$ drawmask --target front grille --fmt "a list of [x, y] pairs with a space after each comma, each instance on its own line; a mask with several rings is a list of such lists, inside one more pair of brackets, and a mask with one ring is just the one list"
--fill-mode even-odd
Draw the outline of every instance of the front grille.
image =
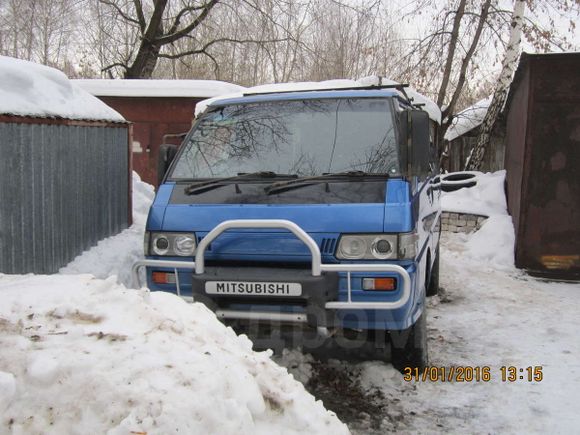
[[321, 242], [321, 244], [320, 249], [322, 254], [334, 254], [335, 249], [337, 240], [336, 238], [323, 238]]
[[[203, 236], [197, 236], [197, 244], [198, 246], [203, 238]], [[210, 252], [212, 249], [211, 242], [206, 248], [206, 252]]]

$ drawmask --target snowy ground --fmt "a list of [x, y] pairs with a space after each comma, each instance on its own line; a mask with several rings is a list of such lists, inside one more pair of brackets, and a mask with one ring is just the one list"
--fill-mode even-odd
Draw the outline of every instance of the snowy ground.
[[0, 275], [0, 434], [164, 434], [172, 433], [249, 434], [348, 433], [347, 428], [284, 369], [270, 359], [271, 352], [253, 352], [251, 341], [226, 327], [202, 304], [189, 304], [174, 295], [127, 288], [131, 263], [143, 255], [143, 231], [147, 212], [154, 190], [134, 175], [134, 226], [114, 237], [101, 241], [97, 246], [81, 255], [55, 275]]
[[[457, 234], [445, 237], [442, 247], [441, 284], [445, 291], [442, 296], [431, 299], [428, 310], [430, 365], [439, 367], [462, 366], [490, 366], [491, 382], [407, 382], [389, 363], [331, 361], [324, 364], [294, 350], [282, 358], [282, 362], [298, 372], [303, 381], [311, 380], [309, 388], [325, 401], [325, 405], [332, 410], [356, 433], [382, 433], [392, 431], [406, 433], [577, 433], [580, 422], [580, 341], [578, 337], [578, 314], [580, 310], [580, 285], [544, 282], [530, 277], [516, 270], [500, 271], [466, 255], [469, 237]], [[515, 382], [501, 382], [501, 366], [543, 366], [544, 379], [539, 383], [519, 379]], [[331, 400], [339, 394], [345, 395], [345, 391], [349, 392], [351, 401]], [[324, 378], [321, 386], [318, 377]]]
[[[476, 187], [446, 194], [442, 202], [447, 211], [476, 212], [490, 216], [481, 229], [473, 234], [443, 234], [441, 251], [441, 295], [428, 300], [428, 319], [430, 367], [444, 367], [490, 367], [491, 382], [407, 382], [390, 364], [378, 361], [362, 362], [336, 361], [322, 362], [293, 349], [277, 360], [285, 365], [356, 433], [382, 433], [392, 431], [403, 433], [577, 433], [580, 422], [580, 344], [579, 334], [580, 283], [554, 283], [531, 277], [513, 267], [514, 238], [511, 217], [507, 214], [503, 186], [505, 170], [493, 174], [480, 174]], [[522, 368], [515, 382], [502, 382], [501, 366]], [[526, 367], [542, 366], [543, 378], [540, 382], [528, 382]]]
[[[164, 433], [179, 427], [181, 433], [344, 433], [346, 428], [264, 353], [251, 352], [249, 341], [221, 325], [210, 312], [198, 304], [190, 305], [171, 295], [124, 289], [129, 283], [128, 266], [142, 254], [142, 236], [147, 208], [153, 191], [135, 177], [135, 225], [119, 235], [101, 242], [53, 276], [0, 276], [0, 433]], [[578, 313], [580, 309], [580, 284], [551, 283], [530, 277], [513, 268], [513, 231], [501, 189], [503, 174], [487, 175], [468, 196], [464, 190], [453, 193], [452, 203], [475, 196], [478, 204], [486, 203], [491, 218], [475, 235], [449, 234], [442, 241], [441, 276], [442, 294], [429, 300], [428, 321], [431, 366], [448, 368], [452, 366], [490, 367], [491, 382], [408, 382], [386, 361], [319, 360], [294, 348], [274, 359], [283, 365], [355, 433], [576, 433], [580, 419], [580, 341], [578, 337]], [[501, 382], [501, 366], [529, 367], [542, 366], [543, 381]]]

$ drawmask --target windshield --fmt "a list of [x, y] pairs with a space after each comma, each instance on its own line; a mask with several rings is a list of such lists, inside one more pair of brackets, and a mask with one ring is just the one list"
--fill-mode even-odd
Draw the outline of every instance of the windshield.
[[342, 98], [313, 100], [285, 101], [232, 105], [225, 106], [209, 113], [199, 120], [188, 139], [171, 175], [171, 179], [187, 179], [235, 176], [240, 173], [251, 173], [261, 171], [271, 171], [278, 174], [295, 174], [299, 176], [310, 176], [333, 172], [362, 171], [369, 173], [394, 174], [399, 172], [399, 161], [390, 100], [385, 98]]

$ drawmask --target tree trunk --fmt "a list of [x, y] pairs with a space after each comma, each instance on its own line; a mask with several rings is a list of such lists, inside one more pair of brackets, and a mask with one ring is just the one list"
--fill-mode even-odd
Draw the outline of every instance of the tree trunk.
[[442, 107], [447, 93], [447, 89], [450, 79], [453, 62], [455, 55], [456, 47], [459, 36], [459, 32], [461, 21], [464, 15], [465, 10], [466, 0], [461, 0], [457, 10], [456, 9], [449, 45], [447, 57], [444, 70], [442, 82], [438, 93], [437, 102], [438, 107]]
[[479, 170], [482, 165], [486, 150], [489, 146], [492, 131], [502, 109], [507, 96], [512, 77], [519, 57], [519, 50], [521, 38], [521, 33], [525, 9], [525, 0], [515, 0], [514, 8], [512, 16], [511, 26], [509, 40], [497, 86], [494, 92], [493, 97], [482, 124], [479, 136], [476, 144], [470, 153], [465, 165], [465, 170]]
[[163, 34], [163, 24], [162, 19], [168, 0], [154, 0], [155, 8], [146, 29], [142, 35], [140, 46], [134, 61], [126, 70], [125, 75], [125, 79], [150, 79], [157, 63], [162, 44], [157, 41]]
[[139, 51], [133, 63], [127, 69], [125, 73], [125, 79], [150, 79], [157, 63], [160, 47], [153, 44], [147, 41], [142, 41]]

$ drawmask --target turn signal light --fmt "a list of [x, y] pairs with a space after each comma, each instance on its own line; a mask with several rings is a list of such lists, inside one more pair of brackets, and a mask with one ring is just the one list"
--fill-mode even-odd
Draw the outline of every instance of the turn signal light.
[[393, 291], [397, 289], [397, 282], [396, 278], [363, 278], [362, 282], [363, 290]]
[[155, 271], [153, 272], [152, 273], [152, 281], [156, 284], [172, 284], [176, 283], [175, 277], [174, 273]]

